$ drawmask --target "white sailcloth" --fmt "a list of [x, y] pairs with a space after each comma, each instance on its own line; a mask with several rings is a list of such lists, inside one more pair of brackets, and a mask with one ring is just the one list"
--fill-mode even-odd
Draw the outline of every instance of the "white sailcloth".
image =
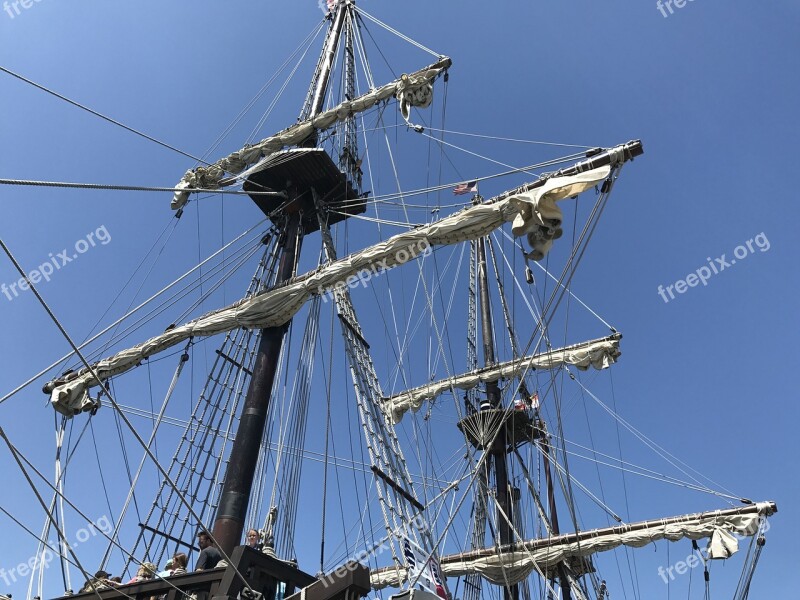
[[[194, 337], [215, 335], [238, 328], [260, 328], [280, 326], [289, 321], [312, 295], [321, 295], [358, 281], [358, 276], [367, 277], [376, 270], [388, 269], [415, 258], [432, 246], [456, 244], [486, 236], [506, 222], [522, 220], [523, 228], [528, 213], [523, 207], [530, 206], [510, 193], [460, 211], [438, 221], [400, 234], [291, 280], [287, 283], [204, 315], [96, 363], [93, 368], [101, 380], [123, 373], [135, 367], [143, 360]], [[84, 368], [45, 385], [45, 391], [51, 395], [51, 403], [58, 412], [70, 416], [93, 409], [96, 405], [88, 399], [88, 389], [100, 385], [88, 369]], [[612, 167], [606, 166], [572, 176], [554, 177], [538, 189], [545, 190], [551, 200], [569, 198], [579, 189], [590, 189], [608, 177]]]
[[246, 146], [211, 165], [200, 167], [187, 171], [176, 187], [182, 190], [174, 194], [171, 204], [172, 209], [177, 210], [187, 203], [191, 189], [216, 189], [226, 184], [223, 180], [226, 174], [237, 175], [264, 157], [281, 150], [285, 147], [299, 144], [306, 140], [316, 131], [325, 130], [337, 122], [341, 122], [353, 115], [362, 112], [391, 97], [397, 95], [400, 100], [405, 119], [410, 106], [424, 107], [430, 105], [432, 92], [432, 82], [452, 64], [450, 58], [445, 57], [426, 68], [409, 75], [404, 75], [394, 81], [351, 100], [342, 103], [309, 119], [296, 124], [255, 144]]
[[[441, 570], [446, 577], [457, 577], [472, 573], [478, 573], [491, 582], [498, 585], [507, 585], [521, 582], [535, 570], [545, 572], [561, 562], [573, 558], [585, 558], [597, 553], [611, 550], [623, 545], [638, 548], [660, 540], [677, 541], [683, 539], [697, 540], [711, 538], [707, 553], [708, 559], [727, 558], [737, 551], [736, 536], [751, 536], [758, 533], [762, 517], [773, 514], [775, 508], [774, 503], [758, 503], [750, 510], [741, 514], [725, 514], [721, 511], [689, 515], [679, 520], [654, 521], [649, 526], [629, 525], [630, 531], [623, 526], [602, 530], [588, 531], [552, 539], [534, 540], [518, 545], [518, 550], [487, 555], [483, 552], [469, 552], [458, 555], [443, 556], [440, 560]], [[405, 574], [402, 568], [393, 567], [373, 571], [370, 578], [374, 590], [389, 586], [398, 587], [404, 580]], [[724, 550], [716, 547], [720, 539], [725, 539], [727, 546]], [[570, 539], [562, 544], [558, 540], [564, 538]]]
[[423, 402], [432, 400], [448, 390], [454, 388], [464, 390], [471, 389], [482, 383], [490, 382], [518, 377], [530, 369], [551, 369], [566, 365], [572, 365], [581, 370], [586, 370], [591, 366], [598, 370], [607, 368], [616, 362], [621, 354], [619, 347], [620, 334], [608, 337], [509, 361], [421, 386], [384, 399], [384, 411], [391, 415], [394, 423], [399, 423], [408, 410], [416, 411], [422, 406]]

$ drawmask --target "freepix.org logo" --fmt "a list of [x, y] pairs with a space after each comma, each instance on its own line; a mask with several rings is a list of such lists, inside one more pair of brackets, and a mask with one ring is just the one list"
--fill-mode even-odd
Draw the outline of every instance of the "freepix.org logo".
[[736, 247], [733, 252], [734, 258], [728, 258], [727, 253], [715, 258], [707, 257], [707, 264], [690, 273], [686, 277], [666, 286], [660, 284], [656, 290], [665, 303], [675, 299], [677, 294], [683, 294], [690, 288], [696, 287], [699, 283], [706, 287], [710, 278], [732, 267], [752, 254], [755, 254], [756, 248], [762, 253], [768, 251], [771, 246], [766, 234], [763, 232], [748, 240], [743, 244]]
[[42, 281], [49, 282], [54, 274], [98, 244], [105, 246], [111, 241], [111, 237], [105, 226], [102, 225], [74, 243], [72, 252], [66, 248], [59, 252], [48, 254], [49, 258], [35, 269], [31, 270], [26, 276], [9, 284], [5, 283], [0, 284], [0, 292], [9, 302], [18, 297], [20, 293], [29, 290], [31, 284], [37, 284]]
[[[666, 584], [676, 580], [676, 574], [680, 576], [699, 566], [705, 567], [710, 560], [708, 547], [700, 548], [697, 544], [693, 542], [693, 552], [686, 556], [685, 560], [680, 560], [673, 564], [667, 567], [659, 566], [657, 572], [662, 581]], [[771, 529], [766, 517], [761, 516], [758, 521], [758, 525], [756, 531], [744, 532], [736, 531], [730, 532], [735, 539], [739, 541], [743, 540], [746, 536], [761, 536]]]
[[[65, 540], [61, 543], [49, 540], [41, 553], [32, 556], [27, 560], [9, 568], [0, 567], [0, 578], [5, 585], [9, 586], [28, 576], [37, 569], [46, 570], [57, 555], [55, 552], [60, 552], [61, 555], [67, 555], [67, 547], [74, 549], [98, 535], [108, 536], [113, 530], [113, 524], [105, 515], [94, 521], [89, 523], [74, 533], [73, 542], [68, 544]], [[61, 545], [61, 551], [53, 551]]]
[[656, 5], [657, 8], [664, 18], [667, 18], [675, 12], [675, 9], [679, 9], [685, 7], [688, 2], [692, 2], [695, 0], [657, 0]]
[[428, 239], [423, 239], [415, 243], [409, 244], [406, 248], [402, 248], [395, 253], [392, 261], [389, 256], [379, 260], [343, 280], [339, 281], [328, 287], [318, 286], [317, 293], [322, 297], [323, 301], [327, 303], [329, 299], [334, 297], [337, 292], [343, 292], [345, 288], [353, 289], [359, 286], [366, 288], [370, 280], [379, 276], [386, 270], [405, 263], [418, 257], [428, 257], [433, 251]]
[[6, 0], [3, 4], [3, 10], [8, 14], [11, 19], [13, 19], [17, 16], [21, 15], [22, 9], [26, 10], [31, 8], [36, 3], [42, 2], [42, 0], [11, 0], [13, 1]]

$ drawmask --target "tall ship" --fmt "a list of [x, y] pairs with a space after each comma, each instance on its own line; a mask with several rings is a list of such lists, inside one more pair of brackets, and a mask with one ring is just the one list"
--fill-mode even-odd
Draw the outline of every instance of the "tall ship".
[[[27, 598], [324, 600], [391, 599], [597, 600], [662, 597], [667, 585], [692, 598], [708, 598], [720, 579], [737, 600], [749, 597], [776, 503], [739, 497], [693, 469], [622, 416], [611, 376], [622, 356], [623, 333], [614, 327], [615, 311], [596, 311], [592, 295], [578, 294], [571, 285], [585, 255], [605, 250], [592, 240], [610, 200], [626, 202], [624, 171], [646, 167], [643, 142], [633, 139], [602, 148], [542, 144], [516, 167], [469, 151], [463, 141], [489, 135], [447, 129], [448, 80], [458, 63], [366, 11], [356, 0], [328, 0], [322, 18], [261, 92], [271, 103], [256, 131], [263, 127], [275, 102], [296, 102], [297, 120], [242, 144], [238, 150], [198, 160], [160, 193], [175, 225], [199, 202], [253, 206], [253, 224], [199, 259], [198, 264], [145, 299], [137, 295], [120, 317], [103, 319], [92, 336], [78, 341], [62, 326], [36, 281], [4, 242], [2, 249], [72, 349], [19, 388], [4, 391], [3, 402], [41, 384], [55, 427], [52, 465], [35, 464], [14, 443], [24, 431], [4, 422], [0, 436], [14, 466], [34, 490], [42, 528], [28, 529], [32, 548], [6, 549], [29, 567], [12, 573]], [[648, 514], [660, 486], [682, 488], [699, 503], [694, 513]], [[621, 435], [663, 460], [663, 471], [643, 466], [638, 455], [622, 454]], [[310, 82], [298, 87], [296, 73], [313, 55]], [[246, 280], [237, 297], [220, 300], [220, 288]], [[481, 168], [457, 164], [464, 151], [484, 161]], [[152, 247], [153, 257], [166, 248], [165, 237]], [[608, 264], [608, 281], [619, 275]]]

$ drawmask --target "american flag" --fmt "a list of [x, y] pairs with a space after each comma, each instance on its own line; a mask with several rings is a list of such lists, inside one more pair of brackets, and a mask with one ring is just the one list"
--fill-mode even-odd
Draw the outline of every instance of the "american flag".
[[470, 182], [462, 183], [457, 185], [453, 190], [453, 195], [462, 195], [478, 191], [478, 181], [472, 181]]
[[533, 395], [530, 400], [531, 400], [531, 405], [534, 410], [538, 410], [540, 406], [540, 402], [539, 398], [538, 391], [533, 394]]

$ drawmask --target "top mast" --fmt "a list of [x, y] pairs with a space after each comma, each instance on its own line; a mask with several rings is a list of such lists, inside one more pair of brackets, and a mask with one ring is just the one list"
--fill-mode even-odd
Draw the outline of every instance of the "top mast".
[[322, 112], [336, 55], [345, 21], [345, 13], [350, 10], [349, 2], [341, 2], [337, 0], [336, 5], [328, 17], [333, 19], [326, 38], [325, 45], [313, 77], [309, 93], [300, 116], [300, 120], [306, 120]]

